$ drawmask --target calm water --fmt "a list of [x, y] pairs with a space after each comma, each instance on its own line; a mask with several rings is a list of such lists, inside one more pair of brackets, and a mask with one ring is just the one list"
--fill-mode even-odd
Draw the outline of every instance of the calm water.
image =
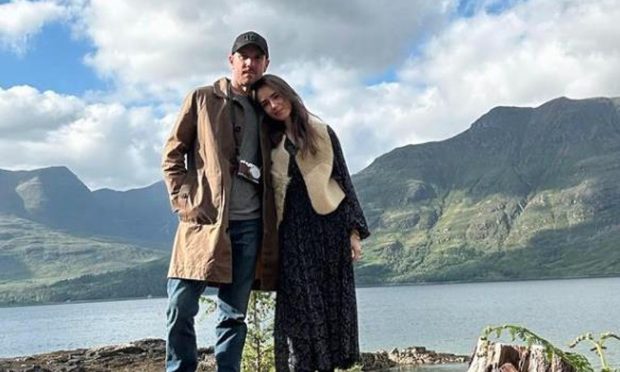
[[[420, 345], [438, 351], [470, 355], [479, 334], [486, 325], [510, 323], [524, 325], [563, 349], [575, 337], [587, 331], [598, 333], [610, 331], [620, 334], [620, 278], [591, 279], [407, 286], [363, 288], [358, 289], [358, 304], [361, 348], [365, 351]], [[0, 308], [0, 357], [18, 356], [51, 351], [113, 344], [150, 337], [164, 338], [165, 299], [138, 300], [10, 308]], [[213, 345], [212, 316], [198, 319], [199, 346]], [[608, 356], [620, 367], [620, 343], [609, 340]], [[590, 352], [584, 347], [577, 350], [591, 356]], [[454, 367], [440, 370], [457, 371]]]

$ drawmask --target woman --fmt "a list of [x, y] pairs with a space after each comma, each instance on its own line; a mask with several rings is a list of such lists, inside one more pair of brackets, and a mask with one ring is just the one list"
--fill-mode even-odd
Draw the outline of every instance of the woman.
[[274, 190], [279, 228], [280, 258], [274, 334], [276, 367], [277, 371], [332, 371], [336, 368], [348, 368], [359, 360], [358, 329], [353, 268], [351, 263], [361, 257], [361, 240], [370, 234], [351, 181], [338, 140], [332, 129], [308, 112], [298, 94], [282, 79], [273, 75], [264, 75], [255, 85], [258, 101], [268, 116], [273, 135], [271, 184]]

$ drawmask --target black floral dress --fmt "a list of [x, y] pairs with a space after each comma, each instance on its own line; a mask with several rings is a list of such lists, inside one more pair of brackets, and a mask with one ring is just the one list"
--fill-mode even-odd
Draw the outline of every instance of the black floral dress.
[[362, 239], [369, 235], [367, 224], [353, 187], [337, 136], [328, 128], [334, 152], [334, 160], [332, 178], [337, 181], [345, 193], [345, 198], [334, 212], [327, 215], [318, 215], [312, 207], [303, 179], [294, 157], [295, 147], [289, 140], [285, 143], [290, 156], [289, 169], [290, 182], [287, 188], [282, 221], [279, 228], [280, 248], [280, 271], [276, 305], [274, 334], [276, 367], [277, 371], [329, 371], [335, 368], [348, 368], [359, 360], [358, 329], [354, 277], [351, 254], [350, 235], [352, 229], [357, 229]]

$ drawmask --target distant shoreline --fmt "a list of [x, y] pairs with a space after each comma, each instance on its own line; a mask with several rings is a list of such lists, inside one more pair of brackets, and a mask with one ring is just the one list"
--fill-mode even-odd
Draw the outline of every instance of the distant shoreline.
[[[549, 281], [560, 280], [573, 280], [596, 279], [620, 278], [620, 275], [599, 275], [597, 276], [582, 276], [566, 277], [534, 278], [512, 279], [501, 279], [486, 281], [471, 280], [467, 281], [452, 281], [430, 282], [415, 282], [393, 283], [371, 284], [357, 284], [355, 288], [371, 288], [394, 287], [424, 286], [439, 285], [470, 284], [500, 283], [515, 282]], [[83, 300], [76, 300], [61, 302], [27, 303], [23, 304], [14, 304], [8, 305], [4, 304], [0, 304], [0, 308], [14, 308], [25, 307], [42, 306], [61, 305], [87, 303], [113, 302], [120, 301], [142, 300], [166, 298], [166, 296], [143, 296], [139, 297], [126, 297]], [[215, 294], [215, 287], [208, 287], [205, 294], [210, 295]]]
[[370, 284], [367, 285], [363, 284], [356, 284], [356, 288], [390, 287], [407, 286], [445, 285], [458, 284], [472, 284], [493, 283], [516, 282], [542, 281], [563, 280], [597, 279], [612, 278], [620, 278], [620, 274], [616, 274], [614, 275], [605, 275], [583, 276], [559, 277], [531, 278], [505, 279], [481, 280], [464, 280], [448, 281], [426, 282], [412, 282], [384, 283], [380, 285]]

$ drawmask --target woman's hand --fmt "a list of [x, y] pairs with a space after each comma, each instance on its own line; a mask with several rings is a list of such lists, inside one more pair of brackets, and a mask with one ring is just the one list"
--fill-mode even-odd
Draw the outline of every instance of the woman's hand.
[[359, 234], [354, 230], [351, 234], [350, 239], [352, 260], [354, 261], [358, 261], [360, 260], [362, 256], [362, 252], [361, 241]]

